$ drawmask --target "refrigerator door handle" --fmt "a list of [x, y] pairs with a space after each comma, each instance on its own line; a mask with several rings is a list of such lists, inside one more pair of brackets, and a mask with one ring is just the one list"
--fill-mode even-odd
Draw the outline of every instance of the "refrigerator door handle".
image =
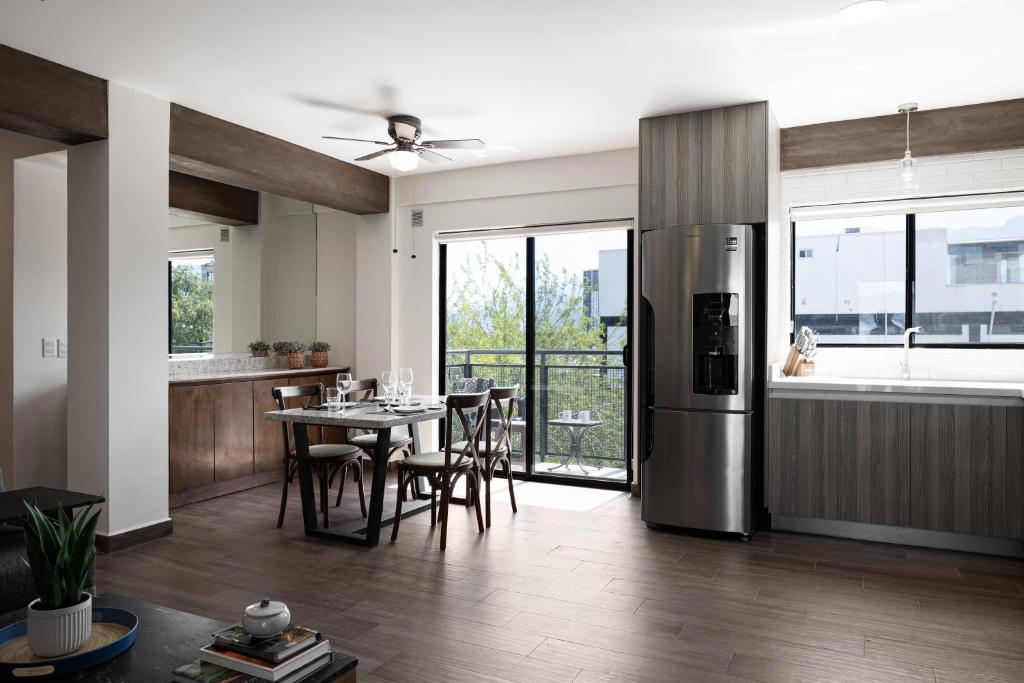
[[641, 325], [643, 343], [640, 348], [640, 390], [641, 404], [640, 409], [642, 443], [641, 454], [642, 460], [646, 461], [653, 453], [654, 447], [654, 421], [653, 417], [654, 395], [654, 328], [655, 324], [653, 307], [647, 297], [641, 296], [640, 301]]

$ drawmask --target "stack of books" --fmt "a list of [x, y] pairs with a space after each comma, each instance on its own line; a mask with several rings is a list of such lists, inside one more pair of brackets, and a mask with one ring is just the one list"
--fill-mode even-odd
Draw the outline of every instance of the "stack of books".
[[214, 642], [199, 650], [199, 659], [179, 667], [173, 672], [174, 680], [183, 683], [258, 683], [268, 681], [278, 683], [300, 683], [332, 663], [333, 657], [329, 643], [319, 632], [299, 626], [290, 626], [279, 635], [267, 638], [258, 638], [245, 633], [240, 623], [213, 634]]

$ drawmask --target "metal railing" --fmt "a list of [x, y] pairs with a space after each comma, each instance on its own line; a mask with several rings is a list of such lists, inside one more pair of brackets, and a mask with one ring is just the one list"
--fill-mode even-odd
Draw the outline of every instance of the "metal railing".
[[[625, 423], [626, 407], [626, 384], [628, 378], [621, 351], [553, 349], [536, 351], [534, 407], [537, 419], [533, 421], [537, 460], [544, 461], [550, 457], [563, 458], [568, 455], [570, 441], [568, 431], [562, 427], [548, 425], [550, 420], [558, 418], [563, 411], [571, 411], [573, 418], [582, 410], [590, 411], [602, 424], [588, 430], [584, 437], [585, 460], [625, 467], [627, 448]], [[495, 380], [497, 386], [521, 385], [525, 397], [526, 375], [526, 357], [524, 349], [451, 349], [446, 352], [446, 392], [456, 390], [458, 381], [467, 377]], [[513, 435], [513, 449], [523, 453], [522, 432]], [[517, 412], [518, 417], [526, 407], [523, 399]]]

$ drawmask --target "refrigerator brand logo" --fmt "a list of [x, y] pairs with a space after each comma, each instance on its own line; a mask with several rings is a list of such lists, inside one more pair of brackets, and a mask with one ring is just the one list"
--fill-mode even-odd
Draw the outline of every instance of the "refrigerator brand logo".
[[734, 252], [738, 250], [738, 237], [734, 236], [729, 236], [725, 238], [725, 252]]

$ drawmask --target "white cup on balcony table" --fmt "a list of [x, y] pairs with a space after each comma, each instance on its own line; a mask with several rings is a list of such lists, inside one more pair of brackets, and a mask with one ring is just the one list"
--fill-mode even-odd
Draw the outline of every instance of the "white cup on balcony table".
[[591, 417], [591, 414], [589, 410], [581, 410], [578, 414], [578, 419], [582, 421], [589, 421]]
[[572, 417], [572, 411], [570, 410], [562, 410], [560, 413], [560, 419], [565, 420], [571, 419]]

